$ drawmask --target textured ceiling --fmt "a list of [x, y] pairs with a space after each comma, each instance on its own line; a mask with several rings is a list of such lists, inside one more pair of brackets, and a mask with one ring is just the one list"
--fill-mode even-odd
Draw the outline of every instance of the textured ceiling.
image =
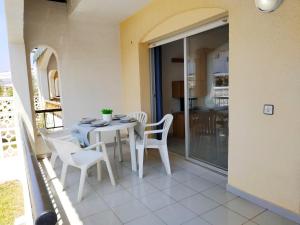
[[76, 4], [76, 8], [73, 11], [71, 16], [75, 18], [77, 17], [81, 19], [90, 20], [96, 20], [100, 22], [111, 24], [117, 24], [119, 23], [139, 10], [149, 3], [152, 0], [82, 0]]

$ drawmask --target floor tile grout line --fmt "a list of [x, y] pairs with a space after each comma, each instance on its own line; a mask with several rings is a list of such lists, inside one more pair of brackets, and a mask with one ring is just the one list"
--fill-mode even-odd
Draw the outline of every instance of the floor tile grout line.
[[[161, 192], [169, 197], [176, 202], [167, 205], [158, 209], [154, 210], [152, 210], [145, 205], [138, 198], [134, 196], [123, 187], [125, 191], [126, 191], [134, 197], [135, 199], [136, 200], [145, 206], [149, 211], [150, 212], [154, 213], [165, 208], [171, 206], [169, 205], [179, 204], [189, 211], [198, 216], [201, 218], [201, 216], [202, 215], [211, 211], [223, 205], [217, 202], [212, 199], [210, 199], [218, 204], [218, 206], [212, 209], [202, 213], [201, 215], [200, 215], [187, 208], [183, 205], [179, 202], [183, 200], [199, 194], [205, 197], [207, 197], [200, 193], [202, 192], [197, 192], [193, 195], [190, 196], [183, 199], [177, 200], [168, 195], [169, 194], [164, 193], [164, 190], [169, 189], [167, 188], [163, 190], [158, 190], [158, 192]], [[108, 205], [111, 209], [114, 213], [113, 207], [109, 206], [111, 205]], [[122, 205], [127, 204], [125, 203], [114, 207], [118, 207]], [[138, 184], [134, 186], [138, 186], [141, 184]], [[106, 205], [108, 203], [103, 199], [105, 201]], [[116, 216], [120, 219], [117, 215]], [[140, 218], [143, 217], [142, 215]], [[233, 211], [230, 209], [229, 209], [229, 210]], [[126, 222], [127, 223], [131, 221]], [[217, 185], [213, 186], [214, 187]], [[134, 218], [137, 219], [139, 218]], [[131, 202], [130, 200], [129, 202]]]
[[[222, 206], [224, 207], [225, 206], [221, 204], [215, 208], [204, 213], [198, 216], [209, 224], [212, 224], [210, 222], [203, 217], [202, 218], [203, 215], [208, 213]], [[237, 213], [238, 215], [246, 219], [246, 222], [241, 224], [242, 225], [249, 222], [250, 220], [251, 222], [251, 220]], [[235, 213], [236, 212], [232, 210], [226, 207], [226, 208]]]
[[194, 212], [181, 203], [179, 202], [177, 202], [187, 209], [192, 212], [196, 214], [200, 217], [205, 214], [216, 209], [217, 208], [221, 206], [219, 203], [219, 205], [208, 210], [200, 214], [200, 215]]
[[126, 222], [127, 223], [123, 223], [125, 224], [129, 223], [135, 220], [145, 217], [149, 215], [153, 215], [157, 218], [162, 222], [165, 224], [164, 221], [162, 221], [160, 217], [156, 215], [151, 211], [149, 211], [149, 213], [145, 215], [141, 216], [138, 217]]
[[[181, 181], [181, 182], [173, 178], [178, 184], [178, 185], [181, 184], [185, 187], [196, 192], [195, 194], [182, 199], [177, 200], [173, 198], [172, 197], [172, 196], [165, 193], [164, 191], [170, 188], [170, 187], [159, 189], [153, 185], [149, 182], [145, 181], [144, 182], [149, 184], [151, 187], [155, 188], [157, 192], [160, 192], [166, 195], [171, 198], [174, 202], [173, 204], [179, 204], [186, 209], [191, 212], [197, 217], [200, 216], [189, 209], [188, 209], [183, 205], [179, 202], [185, 199], [193, 196], [199, 194], [203, 195], [201, 193], [219, 184], [220, 183], [216, 183], [209, 180], [204, 177], [202, 177], [197, 174], [192, 173], [184, 168], [177, 165], [176, 166], [181, 168], [183, 171], [189, 173], [207, 181], [216, 185], [209, 187], [199, 192], [198, 190], [193, 189], [188, 186], [183, 184], [186, 181]], [[139, 202], [140, 202], [140, 198], [135, 196], [131, 193], [128, 190], [138, 186], [142, 183], [137, 183], [132, 186], [128, 187], [126, 187], [121, 184], [120, 185], [122, 186], [123, 190], [130, 194], [133, 198]], [[95, 192], [97, 196], [101, 199], [107, 204], [107, 203], [103, 198], [103, 196], [98, 193], [95, 189], [92, 184], [88, 182], [92, 188]], [[156, 210], [157, 211], [153, 211], [146, 206], [145, 207], [150, 210], [148, 212], [153, 213], [155, 212], [171, 205], [173, 205], [171, 204], [167, 206], [166, 206]], [[114, 214], [115, 214], [112, 207], [109, 204], [108, 206]], [[121, 204], [117, 206], [113, 206], [116, 207], [121, 206]], [[158, 168], [157, 171], [161, 172]], [[152, 168], [156, 169], [154, 166]], [[221, 204], [217, 202], [217, 204], [219, 204], [220, 205]], [[159, 177], [155, 178], [158, 179], [159, 179]], [[208, 196], [203, 196], [205, 197], [207, 197]], [[125, 176], [123, 177], [126, 177], [126, 174]], [[127, 175], [127, 176], [131, 176], [129, 175]], [[129, 222], [128, 220], [127, 224]], [[114, 193], [109, 193], [112, 194]], [[119, 218], [117, 215], [116, 216]]]
[[[191, 209], [188, 209], [184, 206], [180, 204], [178, 203], [180, 202], [175, 202], [173, 203], [168, 205], [164, 207], [162, 207], [162, 208], [155, 211], [153, 212], [157, 213], [159, 211], [164, 209], [165, 208], [169, 207], [173, 205], [179, 204], [180, 205], [184, 208], [196, 216], [192, 218], [192, 219], [197, 217], [198, 215], [190, 210]], [[184, 221], [184, 223], [186, 222], [188, 221]]]
[[[163, 191], [166, 191], [168, 189], [166, 189], [162, 191], [163, 193], [170, 197], [177, 202], [179, 202], [183, 200], [187, 199], [194, 196], [198, 194], [200, 194], [200, 192], [197, 192], [191, 195], [178, 200], [173, 197], [173, 199], [171, 195], [169, 195]], [[190, 189], [193, 191], [195, 190]]]
[[[223, 189], [225, 188], [222, 185], [223, 181], [221, 182], [212, 182], [212, 181], [201, 176], [202, 173], [202, 175], [206, 173], [207, 172], [200, 173], [200, 175], [194, 173], [190, 171], [184, 166], [179, 166], [179, 165], [175, 163], [175, 166], [181, 169], [178, 171], [183, 171], [187, 173], [201, 178], [202, 179], [206, 180], [211, 183], [215, 184], [215, 185], [204, 190], [201, 190], [200, 192], [193, 189], [192, 190], [196, 191], [196, 193], [195, 194], [182, 199], [177, 200], [173, 198], [172, 197], [172, 196], [165, 193], [164, 191], [170, 188], [171, 187], [169, 187], [162, 189], [158, 189], [154, 186], [153, 186], [151, 182], [143, 180], [146, 182], [158, 190], [157, 191], [165, 194], [175, 201], [173, 204], [179, 203], [181, 205], [186, 208], [185, 206], [180, 203], [180, 201], [193, 196], [197, 194], [200, 194], [205, 197], [213, 201], [215, 201], [215, 200], [203, 194], [204, 192], [217, 186]], [[221, 203], [217, 202], [218, 206], [215, 208], [222, 206], [223, 206], [229, 210], [243, 217], [249, 221], [251, 221], [268, 210], [265, 209], [260, 213], [253, 217], [249, 219], [232, 209], [226, 206], [227, 202], [234, 201], [236, 198], [230, 200], [223, 203]], [[136, 197], [127, 190], [131, 189], [140, 185], [140, 183], [137, 183], [132, 186], [128, 187], [121, 186], [123, 189], [133, 196], [133, 198], [139, 201], [140, 197]], [[98, 197], [102, 199], [103, 196], [99, 194], [92, 184], [89, 182], [87, 182], [95, 192]], [[190, 187], [184, 184], [185, 181], [181, 181], [177, 180], [173, 177], [171, 178], [179, 184], [181, 184], [190, 189], [192, 189]], [[161, 168], [159, 168], [154, 166], [151, 168], [153, 168], [157, 171], [161, 172]], [[127, 175], [121, 177], [123, 177], [130, 176], [130, 174], [125, 174]], [[71, 173], [75, 173], [77, 171], [70, 171]], [[202, 214], [198, 216], [202, 219]], [[108, 205], [109, 208], [113, 211], [111, 207]], [[126, 164], [126, 168], [130, 166]], [[159, 177], [154, 178], [159, 180]], [[167, 206], [160, 208], [162, 209], [166, 207], [168, 207]], [[150, 212], [153, 213], [153, 212], [150, 208]], [[186, 209], [188, 210], [192, 212], [190, 209]], [[88, 218], [90, 216], [88, 216], [84, 218]], [[106, 210], [102, 210], [101, 212], [105, 211]], [[210, 212], [208, 211], [203, 214]]]
[[91, 215], [81, 218], [79, 219], [83, 221], [84, 220], [88, 219], [88, 218], [96, 215], [102, 213], [106, 211], [108, 212], [112, 212], [117, 218], [123, 225], [122, 221], [120, 221], [119, 217], [116, 216], [118, 215], [115, 215], [114, 211], [112, 209], [108, 208], [108, 209], [103, 210], [99, 212], [91, 214]]
[[[259, 216], [268, 211], [270, 211], [268, 209], [264, 208], [264, 210], [255, 216], [250, 219], [253, 223], [253, 218], [254, 219]], [[257, 224], [255, 221], [254, 223]]]
[[210, 225], [214, 225], [210, 223], [202, 218], [200, 217], [202, 216], [197, 215], [196, 217], [189, 219], [191, 220], [186, 221], [180, 225], [183, 225], [195, 219], [195, 218], [199, 218], [204, 221], [208, 223]]
[[[199, 193], [206, 197], [220, 204], [224, 204], [234, 200], [237, 198], [238, 198], [240, 197], [229, 192], [227, 193], [229, 193], [235, 196], [233, 199], [226, 201], [223, 203], [221, 203], [209, 196], [204, 194], [204, 192], [208, 191], [209, 190], [203, 191], [202, 191]], [[211, 188], [216, 188], [218, 185], [213, 187]], [[226, 193], [227, 191], [225, 190], [224, 192]]]
[[[131, 200], [123, 204], [118, 205], [113, 207], [111, 206], [103, 199], [112, 212], [118, 219], [121, 223], [121, 224], [125, 224], [121, 219], [115, 212], [113, 208], [119, 207], [129, 203], [132, 202], [138, 201], [136, 200], [138, 199]], [[127, 223], [131, 222], [129, 221], [125, 222]], [[130, 194], [132, 193], [127, 192]], [[149, 212], [151, 212], [150, 209]], [[134, 220], [133, 218], [132, 222]], [[134, 195], [133, 197], [135, 198]], [[140, 203], [139, 200], [138, 202]], [[143, 217], [142, 215], [141, 217]], [[137, 219], [136, 217], [135, 219]]]
[[226, 204], [239, 198], [240, 199], [245, 200], [243, 199], [239, 196], [236, 196], [238, 197], [227, 202], [222, 204], [223, 206], [232, 211], [240, 215], [241, 216], [242, 216], [248, 219], [249, 220], [253, 220], [254, 218], [267, 211], [267, 209], [265, 208], [263, 208], [253, 203], [249, 202], [250, 203], [263, 209], [263, 210], [256, 215], [250, 218], [247, 217], [236, 211], [232, 209], [227, 206], [226, 205]]
[[[141, 200], [138, 199], [138, 201], [139, 201], [152, 212], [156, 212], [160, 210], [173, 204], [176, 203], [176, 200], [175, 200], [171, 198], [174, 202], [166, 205], [160, 208], [153, 210], [146, 205], [145, 206], [145, 202], [144, 204]], [[162, 194], [164, 194], [169, 197], [169, 196], [164, 193]], [[162, 191], [157, 191], [160, 192]]]

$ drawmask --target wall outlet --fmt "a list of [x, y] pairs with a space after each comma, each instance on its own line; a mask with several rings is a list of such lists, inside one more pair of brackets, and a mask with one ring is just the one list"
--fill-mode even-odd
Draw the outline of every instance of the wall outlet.
[[264, 107], [263, 113], [267, 115], [273, 115], [274, 113], [274, 105], [269, 104], [265, 104]]

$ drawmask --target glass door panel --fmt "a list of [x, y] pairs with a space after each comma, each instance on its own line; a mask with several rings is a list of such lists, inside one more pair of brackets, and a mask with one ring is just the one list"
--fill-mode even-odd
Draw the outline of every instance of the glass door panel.
[[228, 53], [229, 49], [228, 40], [228, 24], [187, 38], [186, 41], [186, 72], [187, 70], [186, 79], [186, 99], [188, 130], [189, 135], [188, 140], [188, 151], [187, 158], [194, 159], [214, 166], [226, 171], [228, 167], [228, 97], [229, 84], [228, 63]]

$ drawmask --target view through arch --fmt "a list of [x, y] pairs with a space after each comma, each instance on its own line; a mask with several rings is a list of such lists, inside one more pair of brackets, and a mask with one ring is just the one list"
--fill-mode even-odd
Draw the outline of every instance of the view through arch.
[[60, 83], [60, 74], [58, 68], [58, 64], [56, 55], [53, 49], [49, 47], [37, 47], [32, 50], [30, 54], [31, 70], [31, 76], [33, 96], [34, 109], [35, 111], [36, 125], [36, 129], [45, 128], [49, 130], [59, 129], [63, 127], [62, 110], [61, 104]]

